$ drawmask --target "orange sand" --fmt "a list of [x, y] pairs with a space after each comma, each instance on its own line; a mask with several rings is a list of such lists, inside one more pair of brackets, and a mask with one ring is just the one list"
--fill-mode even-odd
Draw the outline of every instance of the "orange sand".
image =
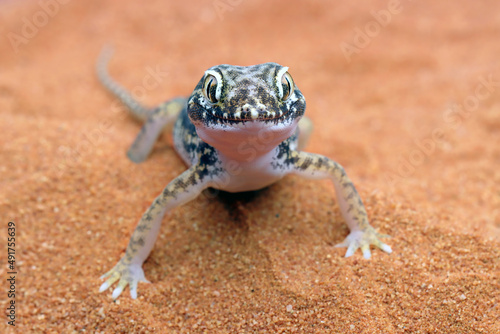
[[[16, 222], [16, 328], [19, 333], [257, 333], [500, 333], [500, 62], [500, 3], [496, 1], [453, 1], [453, 6], [441, 1], [374, 1], [361, 3], [318, 1], [150, 1], [44, 0], [45, 8], [36, 1], [1, 1], [0, 88], [1, 175], [0, 188], [1, 244], [7, 243], [7, 221]], [[189, 95], [205, 69], [219, 63], [249, 65], [273, 60], [287, 66], [308, 101], [307, 113], [316, 125], [308, 150], [326, 155], [343, 164], [360, 191], [374, 226], [393, 237], [387, 241], [395, 252], [389, 255], [374, 249], [371, 261], [364, 260], [360, 252], [345, 260], [344, 250], [332, 247], [347, 235], [330, 182], [312, 182], [289, 176], [252, 199], [220, 200], [204, 196], [167, 214], [157, 243], [144, 269], [151, 284], [140, 284], [138, 300], [131, 300], [128, 290], [114, 303], [109, 292], [98, 294], [99, 276], [112, 267], [121, 255], [140, 216], [163, 187], [185, 168], [166, 138], [158, 142], [151, 157], [144, 164], [132, 164], [124, 155], [140, 127], [117, 107], [114, 99], [101, 88], [93, 71], [97, 55], [106, 42], [117, 50], [110, 69], [113, 76], [151, 106], [176, 95]], [[7, 309], [7, 257], [4, 246], [0, 271], [2, 286], [1, 309]], [[15, 332], [3, 316], [0, 331]]]

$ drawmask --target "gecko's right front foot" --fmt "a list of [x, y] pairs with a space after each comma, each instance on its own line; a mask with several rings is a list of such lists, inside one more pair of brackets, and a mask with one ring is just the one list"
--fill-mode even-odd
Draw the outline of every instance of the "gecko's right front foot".
[[113, 290], [112, 297], [114, 299], [118, 298], [126, 286], [130, 284], [130, 290], [131, 298], [136, 299], [137, 297], [137, 288], [138, 282], [143, 282], [150, 283], [145, 277], [144, 272], [141, 264], [136, 264], [126, 263], [122, 258], [115, 266], [115, 267], [102, 276], [101, 275], [101, 279], [108, 279], [100, 286], [99, 292], [102, 292], [106, 290], [114, 283], [119, 280], [117, 287]]

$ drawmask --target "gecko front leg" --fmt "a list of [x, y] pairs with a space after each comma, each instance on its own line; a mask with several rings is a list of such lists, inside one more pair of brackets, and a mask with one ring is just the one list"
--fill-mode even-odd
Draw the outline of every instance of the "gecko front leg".
[[360, 248], [365, 258], [371, 258], [370, 245], [373, 245], [388, 253], [392, 252], [392, 248], [378, 239], [386, 235], [383, 235], [378, 233], [369, 223], [365, 208], [360, 197], [351, 180], [349, 179], [342, 166], [326, 157], [317, 154], [295, 151], [289, 151], [286, 161], [289, 165], [291, 169], [291, 173], [314, 179], [330, 178], [334, 184], [337, 198], [341, 212], [350, 230], [350, 234], [345, 239], [342, 243], [337, 244], [336, 247], [347, 247], [346, 257], [353, 255], [356, 250]]
[[154, 201], [141, 218], [131, 237], [124, 256], [118, 262], [115, 267], [101, 277], [107, 279], [101, 286], [99, 290], [101, 292], [106, 290], [119, 279], [119, 283], [112, 293], [112, 298], [115, 299], [119, 296], [127, 285], [130, 285], [130, 292], [133, 299], [137, 298], [137, 285], [139, 281], [147, 282], [142, 267], [143, 263], [149, 255], [154, 245], [161, 225], [162, 219], [166, 211], [183, 204], [195, 198], [205, 189], [210, 186], [209, 177], [205, 174], [206, 166], [198, 164], [191, 167], [167, 185], [163, 191]]

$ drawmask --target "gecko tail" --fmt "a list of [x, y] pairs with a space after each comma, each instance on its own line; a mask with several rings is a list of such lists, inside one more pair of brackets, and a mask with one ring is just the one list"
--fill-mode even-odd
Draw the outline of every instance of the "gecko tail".
[[114, 51], [112, 47], [108, 45], [103, 47], [96, 64], [96, 69], [97, 75], [100, 81], [106, 89], [120, 100], [130, 111], [133, 116], [138, 120], [144, 122], [154, 112], [155, 108], [150, 108], [145, 106], [140, 103], [123, 87], [114, 80], [110, 75], [108, 71], [108, 64], [112, 56]]

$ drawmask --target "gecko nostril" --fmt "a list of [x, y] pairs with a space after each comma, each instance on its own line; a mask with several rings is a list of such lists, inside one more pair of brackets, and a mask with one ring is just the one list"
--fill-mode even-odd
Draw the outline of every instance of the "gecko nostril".
[[269, 117], [269, 112], [268, 108], [265, 104], [259, 103], [258, 102], [257, 107], [258, 112], [265, 115], [265, 117]]

